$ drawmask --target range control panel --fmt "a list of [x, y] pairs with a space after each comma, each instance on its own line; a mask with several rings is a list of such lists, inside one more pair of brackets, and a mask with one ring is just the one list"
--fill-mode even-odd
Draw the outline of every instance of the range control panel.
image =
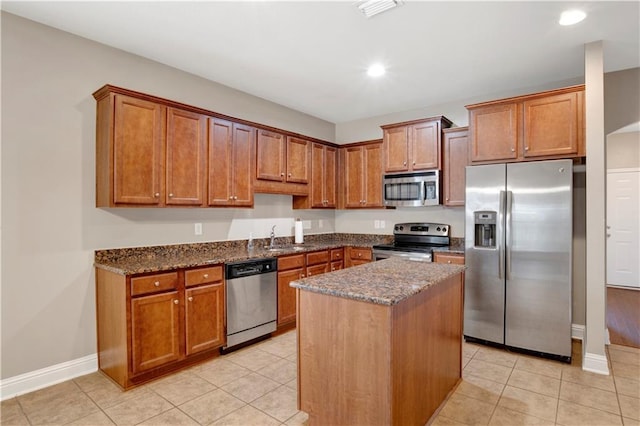
[[446, 224], [430, 223], [399, 223], [394, 226], [394, 235], [411, 235], [434, 236], [449, 236], [450, 230], [450, 226]]

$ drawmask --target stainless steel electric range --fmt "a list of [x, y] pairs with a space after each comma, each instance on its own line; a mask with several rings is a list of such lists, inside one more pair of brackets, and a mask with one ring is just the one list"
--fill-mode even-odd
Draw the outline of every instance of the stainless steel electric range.
[[446, 224], [430, 223], [399, 223], [394, 226], [394, 244], [373, 245], [373, 252], [374, 260], [380, 260], [392, 257], [399, 257], [422, 261], [431, 262], [433, 249], [435, 247], [440, 247], [449, 246], [450, 242], [450, 226]]

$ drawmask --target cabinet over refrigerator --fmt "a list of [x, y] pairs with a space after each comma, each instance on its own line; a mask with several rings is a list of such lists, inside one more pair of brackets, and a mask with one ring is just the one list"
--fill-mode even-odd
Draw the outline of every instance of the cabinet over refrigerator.
[[473, 166], [466, 167], [465, 257], [467, 268], [465, 275], [464, 334], [468, 340], [502, 345], [570, 362], [571, 356], [572, 236], [572, 160], [554, 160], [549, 161]]

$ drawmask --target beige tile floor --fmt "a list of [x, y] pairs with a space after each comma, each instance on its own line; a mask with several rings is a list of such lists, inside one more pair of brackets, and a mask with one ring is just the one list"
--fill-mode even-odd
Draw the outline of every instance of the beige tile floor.
[[[290, 332], [123, 393], [98, 372], [1, 402], [1, 425], [242, 425], [304, 425], [308, 416], [296, 410], [296, 332]], [[434, 426], [471, 424], [516, 425], [640, 425], [640, 350], [621, 346], [608, 347], [612, 376], [601, 376], [580, 370], [579, 342], [576, 348], [572, 365], [525, 356], [474, 344], [464, 343], [463, 380], [432, 422]]]

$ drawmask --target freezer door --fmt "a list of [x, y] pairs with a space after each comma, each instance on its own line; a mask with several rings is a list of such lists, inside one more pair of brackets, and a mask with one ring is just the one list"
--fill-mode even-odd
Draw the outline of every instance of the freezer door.
[[572, 255], [572, 160], [558, 160], [553, 161], [507, 164], [506, 241], [506, 322], [505, 345], [562, 356], [571, 356], [571, 315]]
[[[464, 331], [464, 335], [497, 343], [504, 343], [504, 263], [500, 254], [504, 252], [504, 215], [500, 212], [501, 196], [504, 200], [506, 168], [504, 164], [494, 165], [472, 166], [466, 167], [465, 263], [467, 267], [465, 274]], [[496, 240], [495, 247], [476, 247], [474, 215], [476, 211], [497, 212]]]

